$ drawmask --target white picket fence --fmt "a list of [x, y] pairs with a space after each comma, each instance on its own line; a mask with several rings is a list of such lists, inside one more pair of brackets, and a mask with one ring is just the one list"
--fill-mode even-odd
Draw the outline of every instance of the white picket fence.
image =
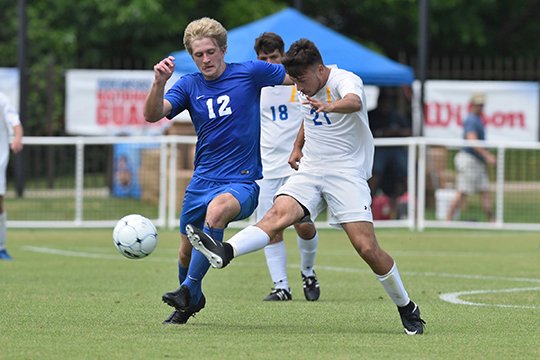
[[[52, 186], [38, 176], [26, 178], [27, 185], [23, 198], [17, 198], [14, 193], [12, 175], [8, 181], [9, 188], [6, 197], [6, 208], [9, 214], [8, 226], [15, 228], [71, 228], [112, 227], [120, 217], [128, 213], [144, 213], [159, 227], [179, 227], [179, 206], [183, 192], [178, 190], [185, 184], [189, 169], [177, 169], [186, 155], [177, 149], [195, 145], [196, 138], [192, 136], [159, 136], [153, 137], [24, 137], [25, 151], [39, 154], [56, 147], [56, 153], [63, 153], [73, 164], [63, 164], [64, 161], [53, 159], [55, 168], [61, 166], [73, 170], [64, 171], [62, 178], [70, 178], [66, 186], [60, 179]], [[407, 210], [405, 218], [388, 220], [375, 220], [375, 227], [398, 227], [421, 231], [427, 228], [480, 228], [487, 229], [540, 230], [540, 144], [520, 142], [491, 142], [431, 139], [419, 137], [375, 139], [376, 146], [404, 146], [408, 148]], [[464, 145], [484, 146], [497, 154], [497, 167], [489, 174], [493, 192], [495, 222], [479, 219], [471, 219], [447, 221], [436, 217], [448, 204], [448, 199], [436, 195], [451, 193], [452, 183], [442, 185], [433, 180], [442, 176], [436, 172], [452, 172], [452, 155]], [[157, 187], [155, 201], [150, 204], [143, 196], [117, 198], [110, 186], [101, 182], [97, 185], [87, 184], [90, 178], [107, 178], [107, 171], [105, 167], [89, 169], [88, 165], [94, 157], [111, 158], [111, 150], [120, 144], [138, 146], [146, 144], [153, 145], [156, 156], [152, 161], [156, 172], [147, 171], [145, 176], [151, 176]], [[232, 223], [230, 227], [243, 227], [254, 222], [251, 218], [244, 221]], [[447, 156], [441, 160], [432, 155], [434, 148]], [[322, 228], [329, 228], [324, 218], [317, 220], [316, 225]], [[521, 152], [526, 153], [527, 164], [521, 164]], [[517, 152], [509, 162], [507, 158], [509, 151]], [[114, 209], [117, 203], [121, 208]], [[108, 152], [106, 157], [101, 151]], [[39, 212], [38, 207], [45, 207]], [[474, 198], [469, 202], [474, 204]], [[99, 209], [100, 203], [104, 208]]]

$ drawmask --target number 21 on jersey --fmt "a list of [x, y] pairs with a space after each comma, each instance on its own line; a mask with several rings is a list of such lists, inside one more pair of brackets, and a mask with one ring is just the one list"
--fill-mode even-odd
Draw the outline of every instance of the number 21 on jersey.
[[311, 110], [310, 114], [315, 116], [312, 118], [312, 122], [313, 120], [315, 126], [319, 126], [324, 124], [323, 123], [319, 118], [322, 113], [322, 116], [328, 125], [332, 124], [326, 112], [319, 113], [313, 108], [311, 108]]

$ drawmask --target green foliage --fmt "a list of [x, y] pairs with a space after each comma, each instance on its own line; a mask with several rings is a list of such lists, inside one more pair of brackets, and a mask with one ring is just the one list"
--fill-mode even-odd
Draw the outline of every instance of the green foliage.
[[0, 0], [0, 63], [0, 67], [12, 67], [16, 65], [17, 59], [17, 23], [18, 25], [17, 16], [17, 10], [16, 3], [12, 0]]
[[[287, 6], [293, 6], [295, 1], [204, 0], [198, 1], [146, 0], [41, 0], [27, 2], [29, 49], [32, 63], [41, 59], [47, 54], [53, 54], [58, 62], [68, 67], [79, 65], [79, 61], [98, 64], [107, 59], [132, 56], [154, 62], [171, 51], [181, 48], [181, 34], [186, 24], [192, 19], [203, 16], [210, 16], [222, 21], [227, 28], [239, 26], [277, 11]], [[473, 2], [466, 0], [446, 0], [442, 1], [430, 1], [430, 37], [431, 53], [435, 55], [447, 55], [465, 53], [471, 56], [493, 54], [508, 56], [517, 54], [534, 56], [538, 54], [540, 46], [535, 37], [540, 31], [540, 23], [534, 20], [540, 9], [540, 3], [536, 1], [518, 0], [481, 0]], [[415, 53], [417, 45], [418, 2], [411, 0], [376, 0], [356, 2], [341, 0], [314, 0], [303, 3], [303, 12], [333, 28], [364, 43], [370, 44], [388, 54], [395, 54], [400, 51]], [[12, 0], [0, 0], [2, 26], [0, 30], [0, 66], [16, 66], [17, 2]]]
[[[266, 1], [238, 0], [234, 1], [225, 1], [221, 7], [220, 15], [220, 19], [228, 28], [232, 28], [243, 25], [281, 10], [287, 6], [284, 3], [279, 1], [274, 2]], [[258, 34], [254, 34], [255, 38]]]
[[[540, 9], [540, 2], [525, 0], [480, 0], [476, 1], [462, 0], [433, 0], [429, 2], [429, 50], [431, 55], [436, 56], [467, 55], [472, 57], [487, 56], [513, 56], [536, 57], [540, 50], [540, 44], [536, 38], [540, 30], [540, 23], [537, 19]], [[304, 5], [304, 12], [333, 28], [396, 59], [400, 52], [415, 56], [418, 46], [419, 1], [411, 0], [380, 0], [351, 2], [344, 0], [326, 1], [314, 0]]]

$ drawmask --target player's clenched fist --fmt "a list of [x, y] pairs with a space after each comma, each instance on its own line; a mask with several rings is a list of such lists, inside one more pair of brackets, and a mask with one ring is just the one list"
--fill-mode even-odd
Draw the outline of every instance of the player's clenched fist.
[[154, 72], [155, 80], [159, 82], [166, 82], [172, 75], [174, 71], [175, 65], [175, 59], [172, 55], [167, 57], [154, 66]]

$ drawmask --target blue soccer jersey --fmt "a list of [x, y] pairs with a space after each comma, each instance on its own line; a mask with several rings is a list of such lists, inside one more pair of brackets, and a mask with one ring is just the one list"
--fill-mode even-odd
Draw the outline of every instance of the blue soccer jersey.
[[[469, 114], [466, 118], [463, 125], [464, 133], [464, 138], [466, 139], [468, 133], [474, 132], [478, 140], [485, 140], [485, 129], [481, 117], [474, 114]], [[482, 162], [485, 163], [484, 157], [474, 149], [471, 147], [465, 147], [464, 151], [472, 155]]]
[[173, 106], [168, 118], [172, 118], [185, 109], [189, 111], [197, 136], [195, 159], [195, 174], [205, 179], [219, 181], [248, 181], [260, 179], [262, 175], [262, 168], [260, 156], [260, 95], [262, 87], [282, 84], [285, 76], [285, 71], [282, 65], [271, 64], [261, 61], [247, 61], [249, 62], [227, 64], [224, 73], [216, 80], [206, 80], [201, 73], [189, 74], [179, 79], [164, 96]]

